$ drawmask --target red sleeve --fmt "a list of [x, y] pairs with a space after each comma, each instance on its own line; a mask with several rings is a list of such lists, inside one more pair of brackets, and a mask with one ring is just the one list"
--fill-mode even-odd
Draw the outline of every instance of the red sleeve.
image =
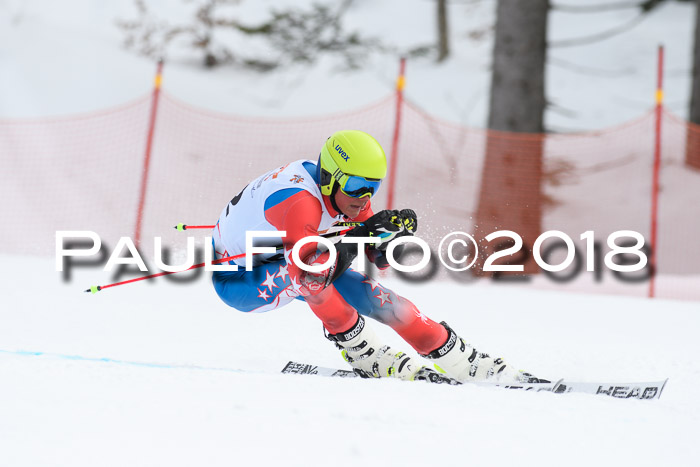
[[[288, 264], [288, 272], [293, 285], [302, 295], [318, 294], [324, 287], [319, 287], [319, 283], [324, 285], [328, 270], [323, 273], [309, 273], [298, 267], [291, 259], [291, 251], [296, 242], [307, 236], [319, 236], [318, 229], [322, 215], [322, 208], [319, 200], [307, 191], [301, 191], [265, 210], [265, 217], [276, 229], [286, 231], [286, 235], [283, 239], [285, 250], [285, 257]], [[301, 248], [299, 257], [306, 264], [325, 263], [329, 253], [317, 256], [318, 243], [307, 243]]]
[[[267, 221], [279, 230], [286, 230], [286, 236], [283, 240], [285, 247], [292, 248], [297, 241], [307, 236], [313, 236], [318, 235], [318, 227], [320, 223], [322, 214], [320, 202], [310, 193], [306, 191], [300, 191], [265, 211], [265, 217]], [[305, 259], [316, 250], [316, 243], [305, 245], [301, 250], [300, 258]]]

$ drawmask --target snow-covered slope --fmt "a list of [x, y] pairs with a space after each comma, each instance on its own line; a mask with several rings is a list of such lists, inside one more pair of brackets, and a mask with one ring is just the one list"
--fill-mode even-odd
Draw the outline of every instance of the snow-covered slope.
[[[248, 315], [231, 310], [219, 301], [206, 279], [177, 287], [165, 281], [128, 285], [92, 296], [81, 291], [92, 284], [112, 282], [97, 270], [76, 270], [72, 282], [62, 283], [51, 259], [0, 255], [0, 466], [72, 465], [355, 465], [589, 465], [694, 466], [700, 454], [695, 438], [700, 428], [700, 405], [697, 400], [700, 373], [692, 358], [700, 352], [698, 303], [568, 294], [478, 283], [460, 286], [451, 281], [419, 286], [389, 280], [388, 284], [434, 319], [447, 321], [475, 344], [539, 375], [587, 380], [670, 379], [660, 401], [617, 400], [581, 395], [526, 394], [478, 387], [445, 387], [387, 381], [338, 380], [277, 374], [288, 358], [336, 367], [344, 364], [336, 349], [323, 337], [319, 321], [300, 302], [271, 313]], [[2, 0], [0, 12], [0, 118], [43, 117], [104, 109], [149, 93], [155, 64], [123, 50], [114, 20], [134, 15], [132, 2]], [[572, 117], [550, 109], [546, 122], [553, 128], [598, 129], [635, 118], [652, 105], [657, 43], [667, 44], [667, 105], [683, 116], [688, 98], [693, 5], [670, 2], [630, 31], [595, 46], [552, 50], [547, 85], [552, 102], [575, 113]], [[323, 60], [311, 69], [292, 68], [265, 75], [229, 69], [203, 71], [174, 60], [166, 66], [164, 86], [169, 93], [192, 104], [228, 113], [263, 116], [325, 115], [359, 107], [391, 93], [398, 65], [394, 57], [374, 56], [363, 71], [338, 72], [332, 60]], [[419, 59], [408, 63], [407, 97], [437, 117], [464, 124], [485, 125], [491, 39], [469, 40], [468, 32], [486, 29], [493, 19], [495, 1], [450, 2], [454, 58], [439, 66]], [[346, 23], [404, 49], [433, 40], [433, 3], [421, 0], [356, 1], [348, 14]], [[611, 12], [593, 15], [551, 14], [551, 41], [601, 32], [629, 20], [632, 12]], [[275, 1], [247, 1], [239, 5], [245, 17], [256, 18]], [[392, 331], [375, 323], [376, 330], [392, 344], [406, 348]], [[159, 1], [174, 16], [180, 2]], [[572, 71], [570, 63], [594, 71]]]
[[[300, 302], [266, 314], [243, 314], [225, 307], [205, 278], [189, 286], [135, 284], [106, 290], [94, 296], [80, 291], [97, 280], [97, 272], [77, 270], [71, 283], [61, 283], [50, 261], [3, 256], [0, 307], [0, 466], [73, 465], [170, 465], [413, 465], [442, 463], [472, 465], [589, 465], [695, 466], [700, 450], [695, 440], [700, 424], [700, 407], [696, 399], [700, 373], [691, 359], [700, 349], [695, 333], [700, 326], [697, 304], [530, 291], [514, 287], [462, 286], [439, 284], [421, 287], [391, 282], [393, 289], [411, 298], [429, 317], [446, 320], [474, 343], [540, 375], [591, 380], [670, 379], [660, 401], [619, 400], [585, 395], [528, 394], [480, 387], [451, 387], [383, 380], [343, 380], [276, 374], [289, 358], [331, 366], [344, 365], [336, 349], [323, 337], [319, 321]], [[22, 354], [20, 350], [126, 361], [119, 363]], [[391, 330], [373, 322], [375, 329], [391, 343], [406, 348]], [[213, 366], [222, 370], [167, 368], [178, 365]], [[155, 368], [128, 362], [158, 363]]]

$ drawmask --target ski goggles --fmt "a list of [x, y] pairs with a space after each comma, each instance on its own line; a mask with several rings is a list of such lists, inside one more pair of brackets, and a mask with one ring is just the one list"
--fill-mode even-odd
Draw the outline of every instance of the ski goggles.
[[340, 190], [346, 195], [355, 198], [362, 198], [366, 196], [373, 196], [378, 190], [381, 184], [381, 179], [368, 179], [363, 177], [347, 175], [338, 170], [340, 177], [336, 177], [340, 187]]

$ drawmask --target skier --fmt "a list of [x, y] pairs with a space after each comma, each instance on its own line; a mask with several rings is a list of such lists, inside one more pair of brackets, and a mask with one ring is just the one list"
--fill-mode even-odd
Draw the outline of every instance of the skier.
[[[388, 267], [386, 248], [388, 243], [402, 236], [415, 234], [418, 216], [410, 209], [372, 212], [371, 199], [378, 190], [386, 173], [386, 158], [382, 147], [372, 136], [360, 131], [345, 130], [334, 133], [322, 147], [318, 161], [298, 160], [262, 175], [251, 182], [226, 205], [213, 231], [213, 241], [217, 259], [245, 253], [246, 231], [286, 231], [286, 237], [269, 239], [255, 246], [282, 244], [278, 254], [259, 254], [253, 257], [253, 271], [244, 271], [245, 258], [234, 260], [240, 269], [235, 272], [213, 272], [213, 285], [219, 297], [230, 306], [244, 312], [264, 312], [281, 307], [295, 299], [304, 300], [324, 325], [326, 337], [337, 345], [346, 361], [363, 377], [393, 377], [406, 380], [433, 380], [443, 374], [460, 382], [486, 380], [516, 382], [536, 381], [531, 375], [515, 370], [500, 359], [479, 352], [457, 335], [445, 322], [437, 323], [421, 313], [413, 303], [367, 276], [348, 267], [358, 254], [359, 244], [336, 243], [337, 256], [335, 262], [323, 272], [307, 272], [292, 260], [291, 252], [296, 242], [307, 236], [317, 236], [327, 232], [335, 223], [350, 221], [363, 223], [348, 232], [345, 237], [383, 237], [383, 243], [366, 245], [364, 252], [369, 260], [381, 269]], [[364, 318], [369, 317], [391, 327], [421, 355], [434, 363], [431, 368], [382, 343]], [[299, 258], [309, 266], [325, 264], [330, 254], [320, 250], [317, 243], [308, 243], [300, 249]], [[398, 244], [393, 256], [398, 259], [402, 248]]]

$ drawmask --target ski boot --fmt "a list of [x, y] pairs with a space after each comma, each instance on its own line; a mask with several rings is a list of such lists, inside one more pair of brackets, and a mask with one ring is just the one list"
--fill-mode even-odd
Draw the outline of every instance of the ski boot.
[[489, 381], [505, 383], [536, 383], [549, 381], [537, 378], [530, 374], [522, 371], [516, 370], [511, 366], [507, 364], [500, 358], [494, 358], [485, 353], [478, 352], [475, 348], [468, 344], [460, 337], [444, 322], [439, 323], [444, 326], [448, 332], [448, 338], [445, 344], [424, 357], [432, 361], [436, 370], [453, 378], [460, 382]]
[[367, 326], [363, 317], [358, 314], [358, 320], [352, 328], [342, 333], [330, 334], [324, 329], [326, 337], [333, 342], [342, 352], [343, 357], [353, 368], [355, 373], [364, 378], [392, 377], [404, 380], [413, 380], [417, 373], [425, 367], [412, 359], [403, 352], [395, 351], [387, 345], [383, 345], [373, 331]]

